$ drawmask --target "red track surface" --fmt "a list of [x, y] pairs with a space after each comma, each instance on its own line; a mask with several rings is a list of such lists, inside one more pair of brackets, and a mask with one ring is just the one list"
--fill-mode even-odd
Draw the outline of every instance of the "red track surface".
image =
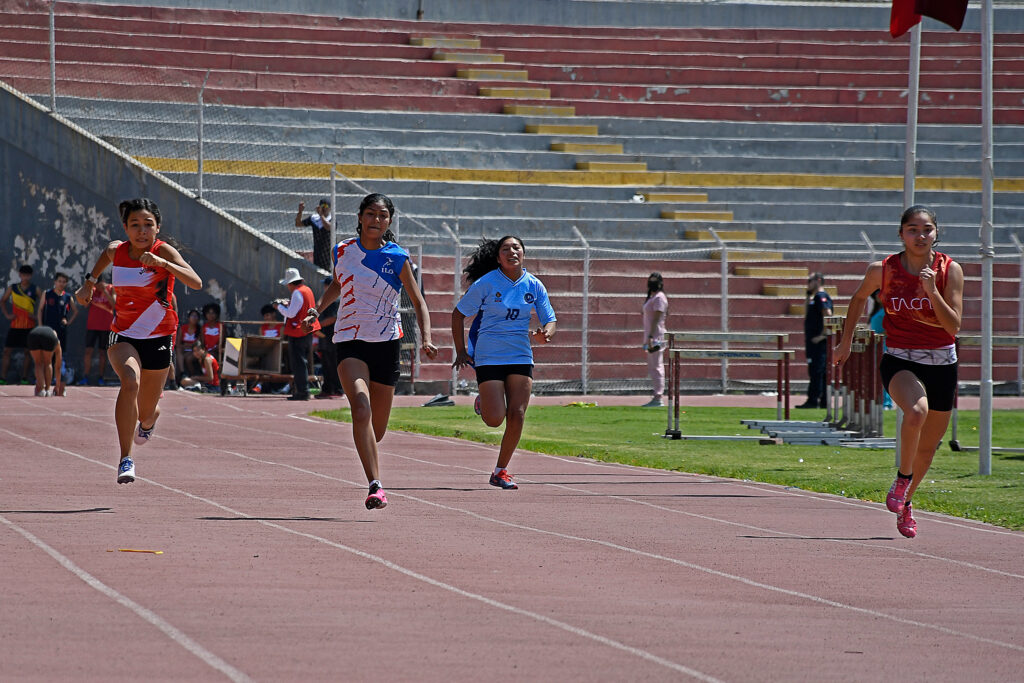
[[[494, 447], [392, 432], [383, 441], [382, 471], [391, 502], [387, 510], [368, 512], [362, 506], [365, 488], [348, 427], [303, 416], [321, 403], [296, 405], [277, 398], [223, 398], [168, 392], [154, 441], [137, 452], [138, 482], [125, 487], [114, 484], [113, 389], [75, 389], [67, 399], [29, 399], [30, 387], [0, 388], [0, 677], [4, 680], [544, 680], [971, 680], [1018, 681], [1024, 660], [1024, 534], [921, 512], [918, 538], [911, 542], [896, 535], [893, 517], [883, 506], [772, 486], [520, 452], [512, 463], [521, 490], [506, 493], [485, 485]], [[163, 555], [109, 552], [120, 548], [163, 550]]]

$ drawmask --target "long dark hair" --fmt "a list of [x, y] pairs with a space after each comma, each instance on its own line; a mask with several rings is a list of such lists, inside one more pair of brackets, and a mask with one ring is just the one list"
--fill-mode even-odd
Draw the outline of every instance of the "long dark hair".
[[646, 299], [650, 299], [657, 292], [663, 291], [664, 287], [663, 276], [658, 272], [652, 272], [649, 276], [647, 282], [647, 294]]
[[[927, 206], [921, 205], [913, 205], [905, 210], [901, 216], [899, 234], [902, 234], [903, 225], [913, 217], [918, 214], [925, 214], [934, 226], [938, 231], [939, 225], [935, 212]], [[935, 238], [932, 244], [933, 247], [939, 243], [938, 234], [937, 232]]]
[[525, 254], [525, 246], [519, 236], [506, 235], [496, 240], [483, 239], [475, 251], [470, 255], [468, 263], [463, 269], [467, 282], [472, 283], [484, 275], [499, 268], [498, 255], [501, 246], [507, 239], [513, 239], [517, 241]]
[[[374, 204], [383, 204], [388, 211], [391, 221], [396, 215], [396, 211], [392, 200], [387, 196], [381, 193], [371, 193], [363, 198], [359, 206], [357, 217], [360, 216], [366, 208]], [[389, 227], [385, 232], [382, 238], [385, 243], [390, 242], [397, 243], [396, 237]], [[357, 235], [361, 235], [361, 226], [357, 218], [357, 225], [356, 229]]]
[[118, 209], [122, 223], [126, 224], [130, 215], [137, 211], [147, 211], [153, 214], [158, 228], [162, 220], [160, 211], [156, 203], [147, 198], [135, 198], [120, 202]]

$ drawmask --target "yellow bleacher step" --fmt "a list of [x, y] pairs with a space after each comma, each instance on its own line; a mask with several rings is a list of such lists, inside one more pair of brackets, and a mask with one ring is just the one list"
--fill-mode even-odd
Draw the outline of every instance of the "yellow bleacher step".
[[503, 106], [503, 113], [511, 115], [534, 116], [575, 116], [575, 110], [574, 106], [545, 105], [529, 105], [508, 103]]
[[481, 48], [480, 39], [470, 38], [427, 37], [415, 37], [410, 39], [410, 45], [414, 46], [427, 47], [461, 48], [476, 49]]
[[616, 171], [647, 172], [647, 164], [644, 162], [608, 162], [586, 161], [576, 161], [576, 170], [595, 171]]
[[526, 81], [529, 73], [525, 70], [483, 69], [477, 69], [469, 68], [467, 69], [457, 69], [456, 74], [457, 78], [472, 80], [507, 81]]
[[433, 53], [432, 58], [437, 61], [443, 61], [469, 63], [504, 63], [504, 55], [496, 53], [466, 53], [437, 51]]
[[[806, 309], [806, 303], [790, 303], [788, 310], [788, 315], [797, 315], [801, 316], [805, 315]], [[833, 315], [840, 316], [845, 316], [848, 309], [848, 305], [833, 305]]]
[[778, 266], [780, 267], [764, 266], [739, 266], [734, 270], [736, 276], [755, 277], [796, 278], [806, 278], [809, 273], [806, 268]]
[[660, 215], [662, 219], [673, 220], [702, 220], [733, 221], [733, 212], [729, 211], [670, 210], [661, 210]]
[[[757, 235], [756, 230], [715, 230], [722, 241], [756, 241]], [[684, 238], [688, 240], [707, 241], [715, 241], [710, 233], [706, 230], [693, 229], [684, 231]]]
[[485, 97], [507, 98], [542, 99], [550, 99], [550, 90], [546, 88], [508, 87], [483, 87], [479, 89], [479, 95]]
[[561, 152], [580, 153], [623, 154], [623, 145], [620, 143], [578, 143], [552, 142], [550, 146], [551, 151]]
[[[762, 293], [767, 296], [790, 297], [798, 297], [802, 299], [807, 296], [806, 285], [770, 284], [763, 285]], [[826, 286], [822, 288], [833, 298], [837, 296], [837, 290], [835, 286]]]
[[709, 196], [705, 193], [670, 193], [648, 192], [642, 194], [648, 203], [676, 203], [707, 202]]
[[[779, 261], [783, 260], [783, 255], [781, 252], [765, 251], [729, 251], [728, 258], [731, 261]], [[710, 253], [710, 258], [716, 260], [721, 260], [721, 252], [716, 250]]]
[[598, 135], [598, 125], [552, 124], [527, 124], [525, 127], [525, 132], [535, 134], [564, 135], [590, 136], [594, 136]]

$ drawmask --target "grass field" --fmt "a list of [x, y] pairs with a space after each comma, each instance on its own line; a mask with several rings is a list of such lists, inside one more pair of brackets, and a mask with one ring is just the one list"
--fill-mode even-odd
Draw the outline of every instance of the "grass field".
[[[728, 441], [671, 441], [660, 437], [665, 428], [665, 412], [635, 407], [531, 406], [520, 447], [539, 452], [778, 484], [872, 501], [882, 502], [895, 474], [893, 450], [875, 450], [822, 446], [781, 445], [768, 446]], [[978, 475], [978, 453], [952, 452], [948, 446], [948, 433], [924, 482], [914, 496], [915, 508], [988, 522], [1013, 529], [1024, 529], [1024, 455], [993, 455], [991, 476]], [[490, 429], [466, 406], [394, 409], [389, 426], [393, 429], [499, 444], [503, 429]], [[775, 409], [688, 407], [680, 418], [683, 434], [755, 435], [739, 422], [743, 419], [775, 419]], [[995, 446], [1024, 446], [1024, 417], [1018, 411], [996, 411], [992, 420]], [[963, 446], [977, 446], [978, 411], [960, 411], [958, 438]], [[321, 417], [344, 421], [350, 420], [348, 408], [314, 413]], [[895, 415], [887, 412], [885, 434], [894, 435]], [[510, 468], [515, 473], [515, 459]]]

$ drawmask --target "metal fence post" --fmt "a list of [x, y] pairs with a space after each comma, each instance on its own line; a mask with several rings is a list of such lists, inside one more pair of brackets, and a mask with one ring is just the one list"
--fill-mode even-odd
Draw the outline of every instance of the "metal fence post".
[[860, 231], [860, 235], [862, 240], [868, 248], [869, 254], [869, 262], [874, 262], [876, 259], [876, 251], [871, 241], [867, 235], [864, 231]]
[[[1018, 252], [1019, 263], [1018, 268], [1018, 299], [1017, 313], [1018, 327], [1017, 334], [1024, 337], [1024, 247], [1015, 233], [1011, 233], [1010, 238]], [[1024, 346], [1018, 346], [1017, 359], [1017, 396], [1024, 395]]]
[[[728, 304], [729, 298], [728, 275], [728, 250], [724, 242], [718, 235], [714, 228], [708, 227], [708, 231], [719, 246], [721, 258], [720, 287], [720, 326], [722, 332], [728, 332]], [[721, 361], [721, 374], [722, 394], [728, 393], [728, 360], [724, 358]], [[728, 342], [723, 341], [720, 347], [724, 350], [728, 349]]]
[[332, 164], [330, 172], [330, 188], [331, 208], [332, 218], [330, 230], [330, 242], [332, 246], [337, 244], [336, 235], [336, 226], [337, 218], [336, 214], [338, 210], [337, 201], [337, 189], [336, 184], [337, 172], [334, 164]]
[[49, 3], [49, 56], [50, 78], [50, 108], [52, 113], [56, 113], [56, 69], [55, 46], [55, 9], [56, 1]]
[[576, 236], [583, 245], [584, 249], [582, 292], [581, 350], [581, 386], [582, 394], [587, 395], [589, 391], [588, 376], [589, 378], [588, 358], [589, 336], [589, 322], [588, 318], [589, 308], [590, 247], [588, 242], [579, 230], [575, 224], [572, 229]]
[[197, 154], [197, 197], [202, 200], [203, 188], [204, 137], [203, 126], [204, 121], [203, 114], [204, 105], [203, 100], [203, 95], [208, 78], [211, 70], [207, 70], [202, 84], [197, 97], [197, 141], [198, 145]]
[[[453, 287], [453, 296], [452, 307], [454, 311], [460, 299], [461, 281], [461, 266], [462, 250], [461, 243], [458, 236], [458, 221], [456, 221], [456, 227], [454, 232], [445, 221], [440, 224], [449, 234], [453, 240], [454, 248]], [[458, 385], [458, 370], [453, 365], [451, 373], [451, 385], [450, 394], [454, 395], [457, 391]]]

